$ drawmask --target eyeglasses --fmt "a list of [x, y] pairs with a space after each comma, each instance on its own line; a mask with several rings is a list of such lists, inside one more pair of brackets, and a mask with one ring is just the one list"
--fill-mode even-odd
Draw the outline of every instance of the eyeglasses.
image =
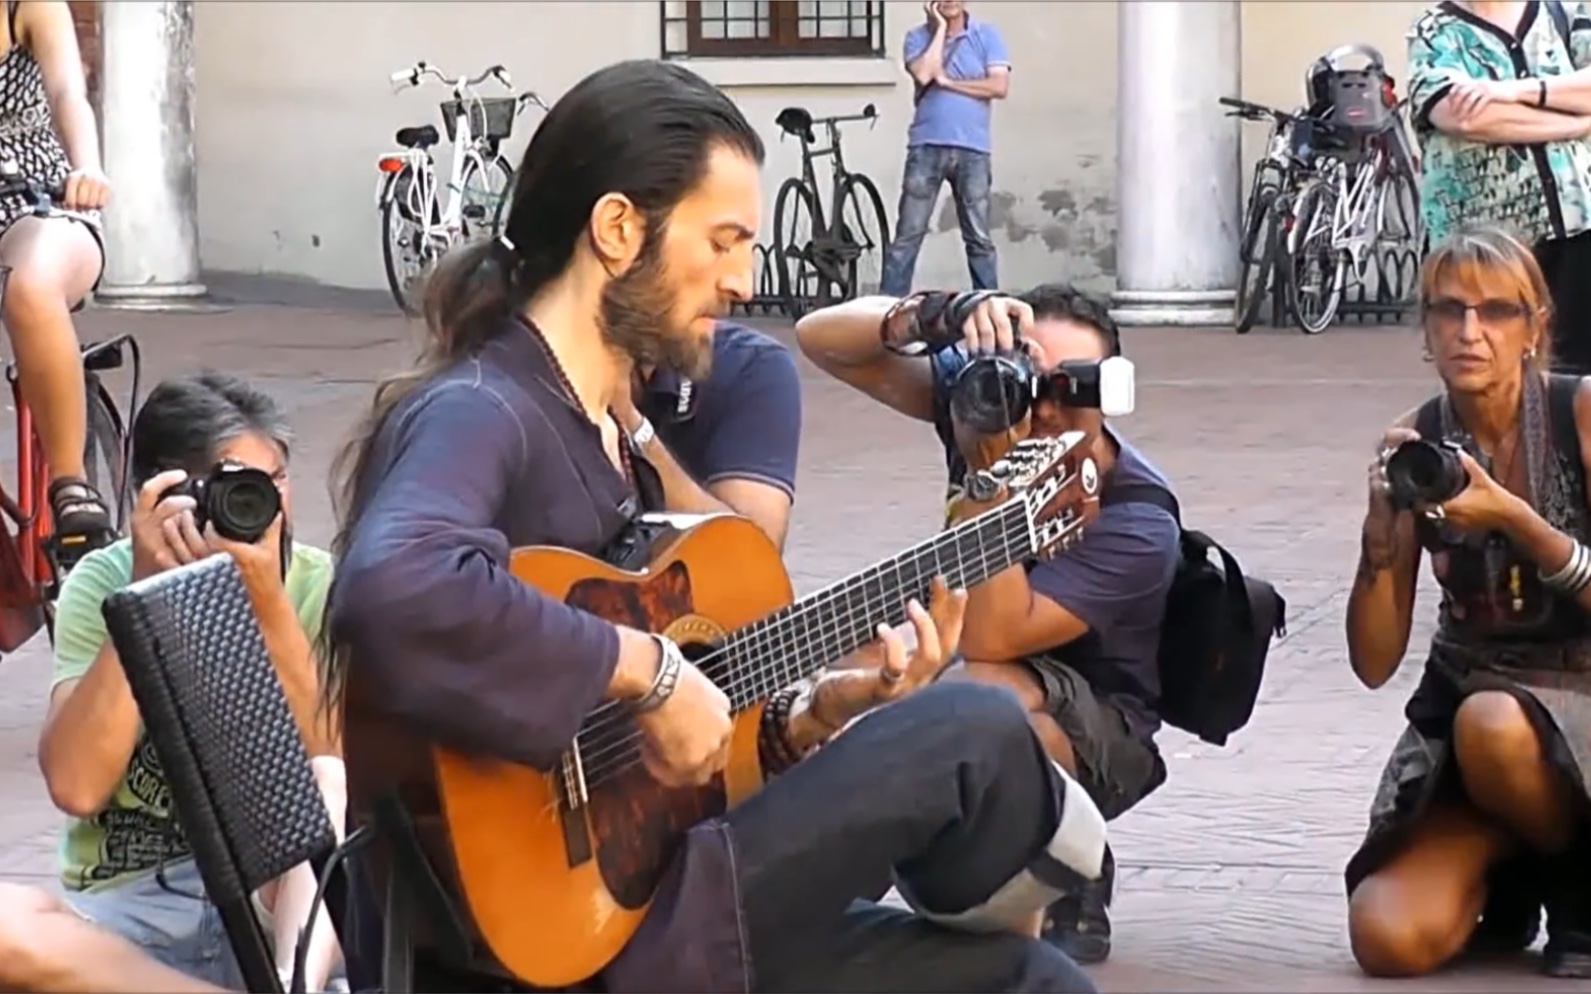
[[1493, 326], [1507, 324], [1521, 320], [1530, 314], [1530, 308], [1520, 301], [1501, 299], [1488, 299], [1473, 304], [1453, 298], [1439, 298], [1425, 302], [1424, 311], [1427, 322], [1438, 326], [1455, 327], [1462, 325], [1468, 313], [1473, 311], [1481, 324]]

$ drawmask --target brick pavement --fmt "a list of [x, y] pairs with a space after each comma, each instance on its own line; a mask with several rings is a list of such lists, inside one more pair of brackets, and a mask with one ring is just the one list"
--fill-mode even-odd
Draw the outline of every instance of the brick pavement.
[[[1126, 349], [1139, 365], [1141, 409], [1121, 424], [1178, 482], [1187, 521], [1221, 538], [1250, 569], [1274, 579], [1290, 602], [1290, 635], [1277, 646], [1255, 721], [1227, 749], [1214, 749], [1171, 730], [1160, 739], [1171, 771], [1167, 786], [1115, 827], [1115, 847], [1121, 864], [1115, 957], [1096, 976], [1113, 991], [1368, 990], [1409, 986], [1368, 982], [1354, 972], [1345, 944], [1340, 868], [1361, 834], [1368, 799], [1416, 671], [1407, 669], [1380, 694], [1359, 689], [1347, 670], [1340, 631], [1345, 586], [1353, 567], [1364, 463], [1387, 422], [1423, 397], [1432, 382], [1411, 330], [1349, 327], [1312, 339], [1289, 333], [1257, 333], [1247, 338], [1207, 331], [1129, 331]], [[329, 537], [329, 509], [320, 479], [342, 432], [367, 399], [369, 380], [403, 360], [410, 330], [402, 320], [331, 294], [312, 307], [241, 305], [222, 313], [183, 317], [90, 312], [81, 319], [88, 334], [133, 329], [144, 343], [149, 378], [208, 366], [245, 372], [268, 383], [290, 407], [301, 436], [295, 468], [300, 535], [321, 543]], [[803, 363], [807, 384], [805, 444], [789, 558], [797, 586], [808, 590], [920, 539], [937, 520], [940, 464], [931, 433], [829, 382]], [[49, 666], [42, 639], [0, 666], [0, 876], [48, 881], [56, 820], [35, 771], [35, 743]], [[1517, 963], [1502, 968], [1472, 969], [1418, 985], [1421, 990], [1533, 990], [1550, 986]]]

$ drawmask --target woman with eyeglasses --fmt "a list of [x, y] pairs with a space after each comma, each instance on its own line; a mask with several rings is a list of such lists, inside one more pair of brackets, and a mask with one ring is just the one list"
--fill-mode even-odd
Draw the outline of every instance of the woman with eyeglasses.
[[1586, 458], [1591, 457], [1591, 381], [1548, 373], [1550, 295], [1530, 247], [1499, 229], [1461, 229], [1428, 255], [1420, 279], [1424, 341], [1445, 389], [1389, 428], [1369, 469], [1369, 497], [1359, 564], [1347, 610], [1348, 653], [1356, 676], [1371, 689], [1391, 681], [1408, 647], [1422, 550], [1442, 591], [1439, 618], [1420, 680], [1406, 708], [1408, 726], [1394, 747], [1373, 802], [1367, 838], [1347, 866], [1350, 938], [1358, 964], [1372, 975], [1407, 976], [1431, 972], [1468, 950], [1519, 952], [1535, 941], [1544, 903], [1548, 913], [1545, 970], [1556, 976], [1591, 977], [1591, 827], [1586, 818], [1591, 760], [1591, 521]]

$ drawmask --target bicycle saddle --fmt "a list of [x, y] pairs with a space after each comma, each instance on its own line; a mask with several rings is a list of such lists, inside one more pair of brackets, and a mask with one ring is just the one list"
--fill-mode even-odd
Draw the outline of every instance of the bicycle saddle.
[[787, 134], [798, 137], [803, 137], [809, 142], [816, 141], [812, 130], [813, 122], [812, 115], [806, 109], [798, 107], [788, 107], [779, 112], [775, 120], [776, 125]]
[[398, 145], [407, 148], [427, 149], [440, 143], [440, 135], [436, 127], [430, 124], [421, 126], [400, 128], [396, 133], [395, 140]]

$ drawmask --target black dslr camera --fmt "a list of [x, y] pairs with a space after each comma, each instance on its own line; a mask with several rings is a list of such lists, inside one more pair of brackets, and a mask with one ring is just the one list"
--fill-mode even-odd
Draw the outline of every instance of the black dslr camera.
[[207, 523], [213, 524], [217, 534], [232, 541], [254, 544], [260, 540], [281, 511], [281, 495], [271, 475], [257, 468], [224, 462], [214, 467], [207, 477], [189, 479], [168, 489], [161, 497], [188, 496], [195, 500], [195, 527], [202, 533]]
[[1418, 505], [1438, 505], [1457, 497], [1469, 484], [1468, 475], [1459, 457], [1461, 446], [1451, 441], [1433, 442], [1421, 439], [1411, 439], [1400, 444], [1386, 460], [1384, 468], [1391, 505], [1398, 510], [1412, 510]]
[[1020, 347], [1015, 352], [973, 356], [957, 375], [951, 389], [950, 403], [953, 416], [968, 428], [982, 434], [998, 434], [1023, 421], [1037, 399], [1048, 399], [1067, 407], [1101, 410], [1107, 417], [1132, 413], [1135, 401], [1135, 380], [1133, 363], [1121, 355], [1099, 360], [1067, 360], [1048, 373], [1037, 371], [1028, 353]]

